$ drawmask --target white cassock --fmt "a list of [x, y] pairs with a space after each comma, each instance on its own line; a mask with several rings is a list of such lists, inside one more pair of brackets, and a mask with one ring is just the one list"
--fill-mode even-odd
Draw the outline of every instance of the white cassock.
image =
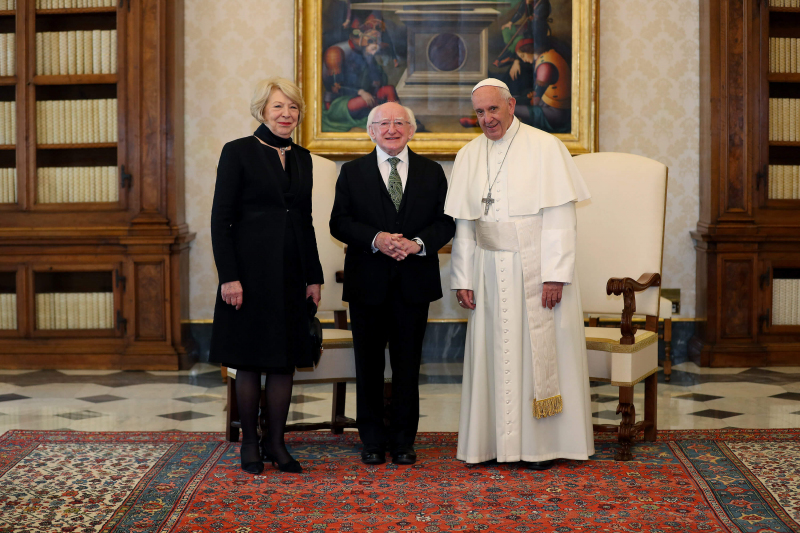
[[[465, 354], [457, 458], [472, 463], [496, 459], [501, 462], [541, 461], [559, 458], [586, 460], [594, 451], [583, 318], [575, 269], [576, 221], [574, 202], [588, 198], [588, 192], [565, 146], [555, 137], [514, 120], [503, 138], [493, 143], [482, 134], [459, 151], [450, 180], [445, 212], [457, 219], [451, 259], [451, 289], [473, 289], [477, 306], [469, 318]], [[556, 386], [559, 390], [564, 409], [558, 414], [536, 418], [531, 410], [536, 386], [531, 339], [538, 344], [537, 333], [529, 327], [520, 251], [495, 251], [479, 246], [476, 229], [522, 222], [540, 232], [534, 241], [541, 251], [541, 275], [538, 281], [564, 282], [562, 300], [551, 312], [555, 333]], [[489, 181], [497, 177], [491, 193], [494, 201], [487, 214], [481, 200], [489, 193]], [[539, 307], [534, 313], [548, 313]], [[489, 177], [487, 181], [487, 140]], [[541, 307], [541, 291], [536, 304]]]

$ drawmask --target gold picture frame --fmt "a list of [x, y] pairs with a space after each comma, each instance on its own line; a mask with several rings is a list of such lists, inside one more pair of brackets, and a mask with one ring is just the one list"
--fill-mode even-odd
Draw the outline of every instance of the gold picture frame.
[[[323, 5], [330, 7], [334, 1], [345, 3], [348, 16], [352, 13], [383, 12], [402, 18], [409, 26], [418, 23], [430, 25], [430, 17], [443, 17], [442, 28], [446, 30], [448, 9], [451, 22], [453, 10], [469, 14], [474, 19], [487, 18], [485, 13], [519, 5], [516, 0], [295, 0], [295, 78], [302, 91], [306, 106], [306, 115], [296, 132], [295, 138], [299, 144], [319, 155], [339, 159], [362, 155], [371, 151], [374, 145], [364, 129], [352, 128], [348, 131], [323, 131], [323, 111], [330, 109], [330, 82], [323, 84], [323, 72], [326, 68], [332, 46], [323, 44], [323, 21]], [[546, 0], [556, 5], [566, 4], [571, 13], [571, 21], [562, 21], [562, 27], [571, 27], [571, 87], [570, 114], [563, 127], [564, 133], [556, 133], [572, 154], [595, 152], [598, 146], [597, 121], [598, 31], [599, 27], [598, 0]], [[488, 72], [489, 62], [487, 41], [490, 36], [488, 26], [474, 30], [474, 53], [469, 49], [468, 34], [464, 40], [458, 34], [470, 21], [459, 20], [448, 35], [451, 40], [448, 44], [452, 49], [452, 37], [460, 39], [458, 56], [463, 65], [470, 53], [475, 66], [469, 74], [461, 74], [457, 89], [460, 96], [446, 99], [446, 105], [457, 105], [460, 112], [469, 104], [468, 95], [477, 75]], [[458, 150], [481, 132], [473, 126], [469, 131], [418, 131], [408, 145], [416, 152], [430, 157], [453, 158]], [[415, 72], [406, 65], [400, 83], [411, 76], [441, 84], [434, 91], [446, 95], [447, 76], [455, 76], [445, 71]], [[406, 30], [406, 62], [411, 60], [413, 30]], [[419, 115], [419, 111], [399, 91], [401, 101]], [[398, 55], [394, 55], [393, 65], [398, 68]], [[343, 26], [344, 30], [358, 34], [358, 28], [351, 30]], [[456, 115], [449, 114], [445, 118], [458, 120]], [[362, 25], [360, 35], [369, 35]], [[324, 37], [330, 43], [330, 32]], [[447, 122], [447, 129], [456, 127]], [[500, 27], [496, 20], [494, 28]], [[382, 29], [388, 34], [385, 24]]]

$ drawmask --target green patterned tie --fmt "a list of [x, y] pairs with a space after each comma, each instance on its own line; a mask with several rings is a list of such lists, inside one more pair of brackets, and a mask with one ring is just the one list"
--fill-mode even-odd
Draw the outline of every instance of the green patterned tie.
[[399, 174], [396, 167], [400, 160], [398, 157], [392, 157], [387, 159], [391, 166], [391, 170], [388, 181], [388, 191], [397, 211], [399, 211], [403, 193], [402, 184]]

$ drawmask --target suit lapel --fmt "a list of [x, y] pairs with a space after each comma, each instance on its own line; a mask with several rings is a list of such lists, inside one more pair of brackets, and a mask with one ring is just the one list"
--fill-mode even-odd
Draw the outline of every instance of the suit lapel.
[[418, 180], [423, 178], [416, 175], [416, 167], [415, 163], [416, 155], [409, 147], [408, 152], [408, 172], [405, 186], [403, 191], [403, 195], [398, 213], [404, 209], [408, 209], [410, 210], [413, 203], [413, 193], [419, 185]]
[[370, 196], [376, 208], [382, 216], [384, 220], [385, 227], [389, 227], [390, 219], [387, 213], [386, 208], [387, 204], [394, 208], [390, 195], [378, 168], [377, 152], [374, 148], [372, 152], [363, 158], [363, 174], [365, 178], [365, 190], [370, 191]]
[[367, 156], [368, 180], [370, 184], [376, 184], [379, 190], [379, 193], [381, 193], [391, 200], [391, 197], [378, 167], [377, 150], [375, 149]]

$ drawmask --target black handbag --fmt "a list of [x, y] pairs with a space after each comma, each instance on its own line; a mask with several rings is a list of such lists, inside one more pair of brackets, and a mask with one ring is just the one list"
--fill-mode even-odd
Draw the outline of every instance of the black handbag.
[[317, 307], [312, 298], [308, 296], [307, 300], [308, 322], [308, 329], [311, 342], [311, 354], [310, 352], [311, 358], [315, 367], [318, 365], [321, 357], [322, 349], [322, 343], [323, 337], [321, 324], [318, 318], [316, 317]]

